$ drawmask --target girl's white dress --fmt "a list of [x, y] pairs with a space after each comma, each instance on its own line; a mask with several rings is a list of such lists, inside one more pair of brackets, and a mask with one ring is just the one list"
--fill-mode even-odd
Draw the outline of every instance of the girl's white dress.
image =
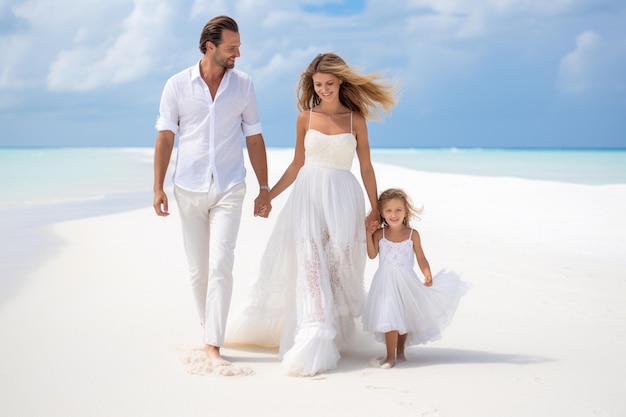
[[270, 347], [280, 346], [279, 352], [286, 369], [292, 374], [313, 375], [335, 367], [340, 357], [339, 348], [355, 327], [354, 319], [361, 315], [365, 299], [364, 274], [366, 252], [364, 223], [365, 217], [365, 204], [361, 185], [350, 171], [356, 148], [356, 139], [352, 133], [327, 135], [309, 127], [305, 136], [305, 162], [300, 170], [284, 207], [280, 214], [265, 249], [257, 280], [253, 285], [242, 312], [234, 316], [227, 332], [227, 343], [248, 344]]
[[461, 297], [467, 292], [469, 285], [461, 280], [456, 273], [449, 271], [441, 271], [433, 277], [432, 287], [425, 287], [414, 270], [415, 256], [411, 234], [406, 241], [394, 242], [385, 239], [383, 227], [383, 236], [379, 242], [379, 266], [372, 280], [363, 315], [364, 330], [372, 332], [378, 341], [384, 342], [384, 333], [395, 330], [402, 334], [408, 333], [406, 345], [422, 344], [440, 338], [443, 330], [451, 323]]

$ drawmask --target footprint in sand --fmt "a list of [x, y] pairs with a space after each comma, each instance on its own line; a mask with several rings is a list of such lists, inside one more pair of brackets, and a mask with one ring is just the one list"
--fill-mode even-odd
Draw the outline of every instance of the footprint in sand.
[[227, 365], [216, 363], [208, 358], [201, 347], [174, 346], [172, 350], [176, 352], [179, 360], [183, 365], [188, 373], [194, 375], [208, 375], [231, 376], [247, 376], [254, 375], [254, 369], [247, 367], [243, 367], [231, 364]]

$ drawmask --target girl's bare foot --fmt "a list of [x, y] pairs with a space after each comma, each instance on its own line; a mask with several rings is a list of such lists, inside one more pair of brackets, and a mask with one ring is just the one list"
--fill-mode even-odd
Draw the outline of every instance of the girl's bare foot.
[[210, 362], [215, 366], [230, 366], [232, 363], [222, 358], [219, 351], [219, 347], [214, 346], [210, 345], [205, 345], [204, 350]]
[[395, 361], [387, 361], [379, 366], [381, 367], [379, 368], [384, 369], [390, 369], [395, 366]]
[[405, 353], [399, 353], [397, 356], [396, 361], [399, 362], [405, 362], [407, 360], [404, 354]]

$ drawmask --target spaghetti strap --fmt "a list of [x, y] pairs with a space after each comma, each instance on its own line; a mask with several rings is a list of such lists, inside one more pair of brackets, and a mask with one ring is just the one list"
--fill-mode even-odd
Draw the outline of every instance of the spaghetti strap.
[[413, 229], [413, 228], [410, 229], [410, 233], [408, 239], [409, 240], [411, 240]]
[[351, 116], [350, 120], [352, 121], [350, 122], [351, 128], [351, 132], [350, 132], [354, 137], [353, 130], [353, 126], [352, 119], [353, 113], [351, 110], [350, 116]]
[[310, 110], [309, 119], [309, 124], [308, 129], [309, 131], [311, 127], [312, 111], [312, 107]]

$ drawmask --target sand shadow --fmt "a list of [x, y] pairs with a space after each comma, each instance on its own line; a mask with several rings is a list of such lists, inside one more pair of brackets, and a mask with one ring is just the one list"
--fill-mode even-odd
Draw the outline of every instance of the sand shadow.
[[410, 366], [420, 367], [451, 364], [503, 364], [526, 365], [552, 361], [552, 359], [531, 355], [521, 354], [506, 354], [494, 352], [459, 349], [425, 347], [409, 349], [406, 364]]
[[[520, 353], [518, 354], [509, 354], [493, 352], [461, 349], [428, 347], [409, 347], [406, 352], [407, 361], [398, 363], [396, 366], [404, 368], [419, 368], [431, 366], [462, 364], [499, 364], [528, 365], [553, 361], [553, 359]], [[384, 350], [380, 350], [374, 354], [370, 351], [347, 352], [343, 355], [338, 368], [335, 372], [360, 370], [364, 367], [375, 367], [374, 363], [375, 359], [384, 357]]]

